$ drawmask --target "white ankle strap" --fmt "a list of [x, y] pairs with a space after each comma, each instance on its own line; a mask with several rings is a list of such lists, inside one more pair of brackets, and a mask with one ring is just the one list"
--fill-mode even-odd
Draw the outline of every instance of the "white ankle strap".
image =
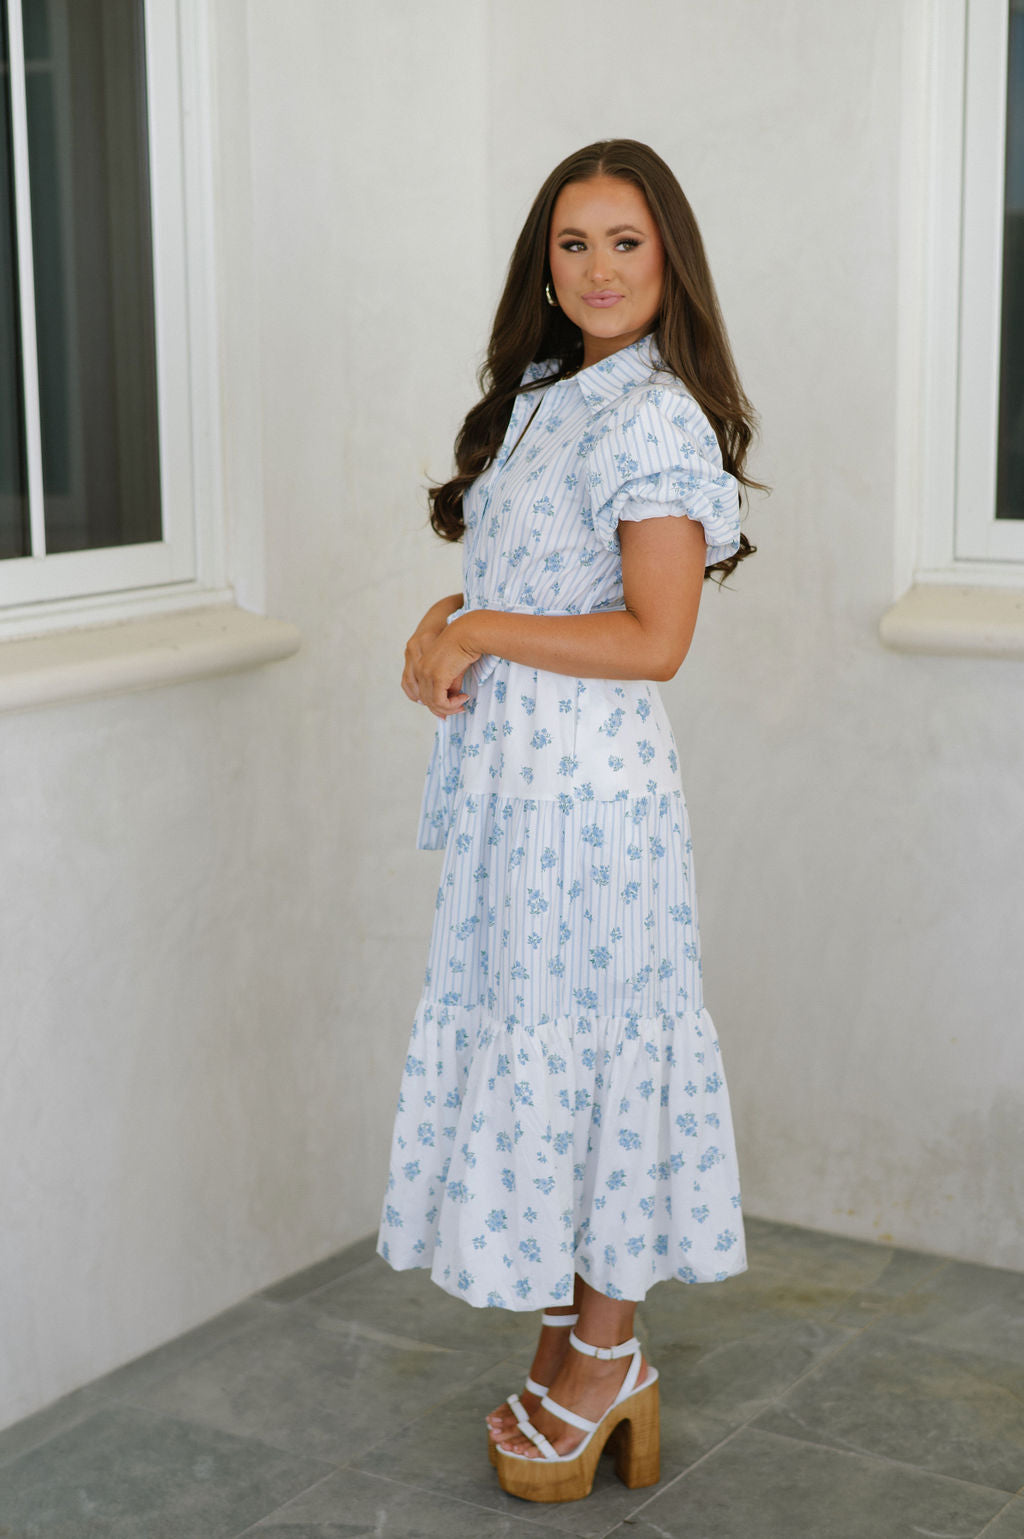
[[627, 1342], [608, 1348], [597, 1347], [582, 1341], [573, 1330], [570, 1334], [570, 1343], [576, 1350], [585, 1355], [602, 1360], [612, 1360], [636, 1353], [640, 1350], [640, 1344], [636, 1337], [630, 1338]]
[[572, 1327], [578, 1322], [579, 1315], [575, 1313], [559, 1314], [550, 1313], [545, 1311], [542, 1315], [542, 1325], [560, 1327]]

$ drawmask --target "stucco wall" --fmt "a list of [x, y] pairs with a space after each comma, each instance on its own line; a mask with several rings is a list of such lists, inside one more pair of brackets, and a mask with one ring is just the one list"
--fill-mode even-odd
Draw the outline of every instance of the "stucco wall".
[[0, 911], [6, 978], [0, 1286], [9, 1362], [0, 1378], [1, 1425], [374, 1227], [400, 1061], [424, 966], [440, 856], [412, 849], [432, 719], [398, 689], [403, 639], [427, 603], [460, 587], [459, 556], [426, 529], [422, 482], [445, 471], [511, 241], [539, 179], [568, 150], [607, 133], [646, 138], [675, 166], [701, 221], [744, 381], [764, 420], [755, 471], [775, 488], [747, 525], [760, 550], [726, 592], [707, 591], [692, 654], [665, 693], [676, 726], [696, 845], [708, 999], [724, 1044], [750, 1212], [1021, 1268], [1022, 982], [1019, 949], [1024, 672], [1014, 663], [900, 657], [882, 650], [875, 629], [893, 586], [901, 7], [877, 0], [856, 5], [633, 2], [630, 51], [613, 45], [624, 15], [611, 1], [441, 0], [431, 6], [292, 0], [286, 27], [274, 0], [216, 0], [225, 465], [234, 527], [244, 530], [248, 502], [265, 501], [268, 610], [300, 625], [305, 645], [295, 660], [245, 676], [5, 718], [0, 763], [8, 816]]
[[[880, 647], [876, 623], [894, 596], [899, 190], [902, 97], [903, 6], [759, 5], [750, 0], [673, 7], [643, 0], [629, 11], [636, 34], [657, 40], [658, 69], [633, 72], [607, 44], [615, 7], [600, 5], [582, 30], [578, 8], [532, 1], [495, 10], [491, 107], [498, 122], [510, 121], [527, 79], [534, 105], [513, 138], [495, 134], [491, 166], [499, 201], [495, 257], [507, 244], [530, 191], [562, 150], [616, 132], [651, 141], [676, 169], [701, 223], [741, 371], [764, 424], [754, 473], [774, 487], [770, 500], [755, 498], [747, 530], [760, 549], [725, 592], [706, 592], [696, 642], [679, 676], [664, 689], [676, 730], [696, 843], [707, 996], [721, 1036], [737, 1121], [746, 1207], [750, 1212], [1002, 1265], [1024, 1267], [1024, 969], [1019, 941], [1024, 852], [1020, 764], [1024, 750], [1024, 671], [1017, 663], [897, 656]], [[585, 91], [566, 88], [565, 60], [571, 56]]]
[[214, 9], [219, 135], [217, 192], [227, 498], [235, 537], [244, 539], [254, 498], [265, 500], [267, 607], [301, 626], [304, 647], [293, 660], [248, 675], [3, 718], [0, 782], [6, 808], [0, 936], [5, 972], [0, 1123], [0, 1314], [3, 1318], [2, 1425], [370, 1230], [379, 1206], [386, 1135], [409, 1018], [422, 977], [437, 868], [411, 846], [433, 721], [400, 693], [401, 645], [426, 595], [460, 588], [459, 554], [426, 531], [422, 483], [447, 466], [460, 406], [472, 392], [487, 273], [483, 196], [483, 11], [470, 0], [444, 7], [450, 28], [408, 6], [294, 5], [283, 28], [278, 4], [220, 0]]

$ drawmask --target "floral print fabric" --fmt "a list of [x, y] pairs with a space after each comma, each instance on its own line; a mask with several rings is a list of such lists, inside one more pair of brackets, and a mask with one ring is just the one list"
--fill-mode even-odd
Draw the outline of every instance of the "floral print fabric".
[[[428, 964], [402, 1080], [378, 1250], [395, 1267], [428, 1266], [436, 1283], [473, 1304], [529, 1310], [571, 1299], [574, 1271], [611, 1298], [641, 1299], [658, 1280], [713, 1281], [745, 1269], [738, 1175], [728, 1098], [714, 1027], [703, 1003], [690, 836], [672, 728], [654, 682], [571, 678], [485, 655], [467, 671], [465, 712], [438, 722], [416, 842], [444, 851]], [[660, 516], [689, 516], [703, 523], [711, 563], [738, 548], [738, 495], [706, 418], [645, 339], [568, 379], [519, 394], [500, 455], [465, 496], [464, 606], [575, 614], [623, 606], [618, 521]], [[550, 368], [534, 364], [523, 385], [547, 378]]]

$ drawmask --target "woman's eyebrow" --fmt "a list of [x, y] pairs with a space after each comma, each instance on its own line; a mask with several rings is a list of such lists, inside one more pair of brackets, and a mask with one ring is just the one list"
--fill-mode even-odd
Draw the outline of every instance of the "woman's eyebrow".
[[[612, 236], [629, 231], [638, 235], [642, 233], [638, 228], [629, 224], [624, 224], [609, 228], [606, 232], [606, 236]], [[557, 239], [566, 236], [574, 236], [586, 239], [586, 233], [576, 228], [567, 227], [558, 232]]]

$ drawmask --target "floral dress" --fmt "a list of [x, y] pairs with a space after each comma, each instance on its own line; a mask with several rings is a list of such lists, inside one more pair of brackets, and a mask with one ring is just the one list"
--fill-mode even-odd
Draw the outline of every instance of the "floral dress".
[[[404, 1067], [378, 1249], [394, 1268], [430, 1267], [434, 1282], [473, 1305], [525, 1310], [571, 1301], [574, 1272], [608, 1297], [638, 1300], [659, 1280], [715, 1281], [746, 1269], [739, 1186], [729, 1102], [715, 1030], [703, 1002], [691, 843], [672, 729], [656, 683], [569, 677], [485, 654], [465, 673], [465, 711], [439, 721], [424, 791], [417, 844], [444, 850], [427, 970]], [[518, 395], [501, 452], [465, 495], [464, 606], [541, 614], [577, 614], [624, 608], [618, 522], [683, 515], [704, 525], [709, 565], [739, 548], [738, 494], [706, 417], [645, 338], [574, 376]], [[555, 373], [555, 365], [534, 364], [523, 385]]]

